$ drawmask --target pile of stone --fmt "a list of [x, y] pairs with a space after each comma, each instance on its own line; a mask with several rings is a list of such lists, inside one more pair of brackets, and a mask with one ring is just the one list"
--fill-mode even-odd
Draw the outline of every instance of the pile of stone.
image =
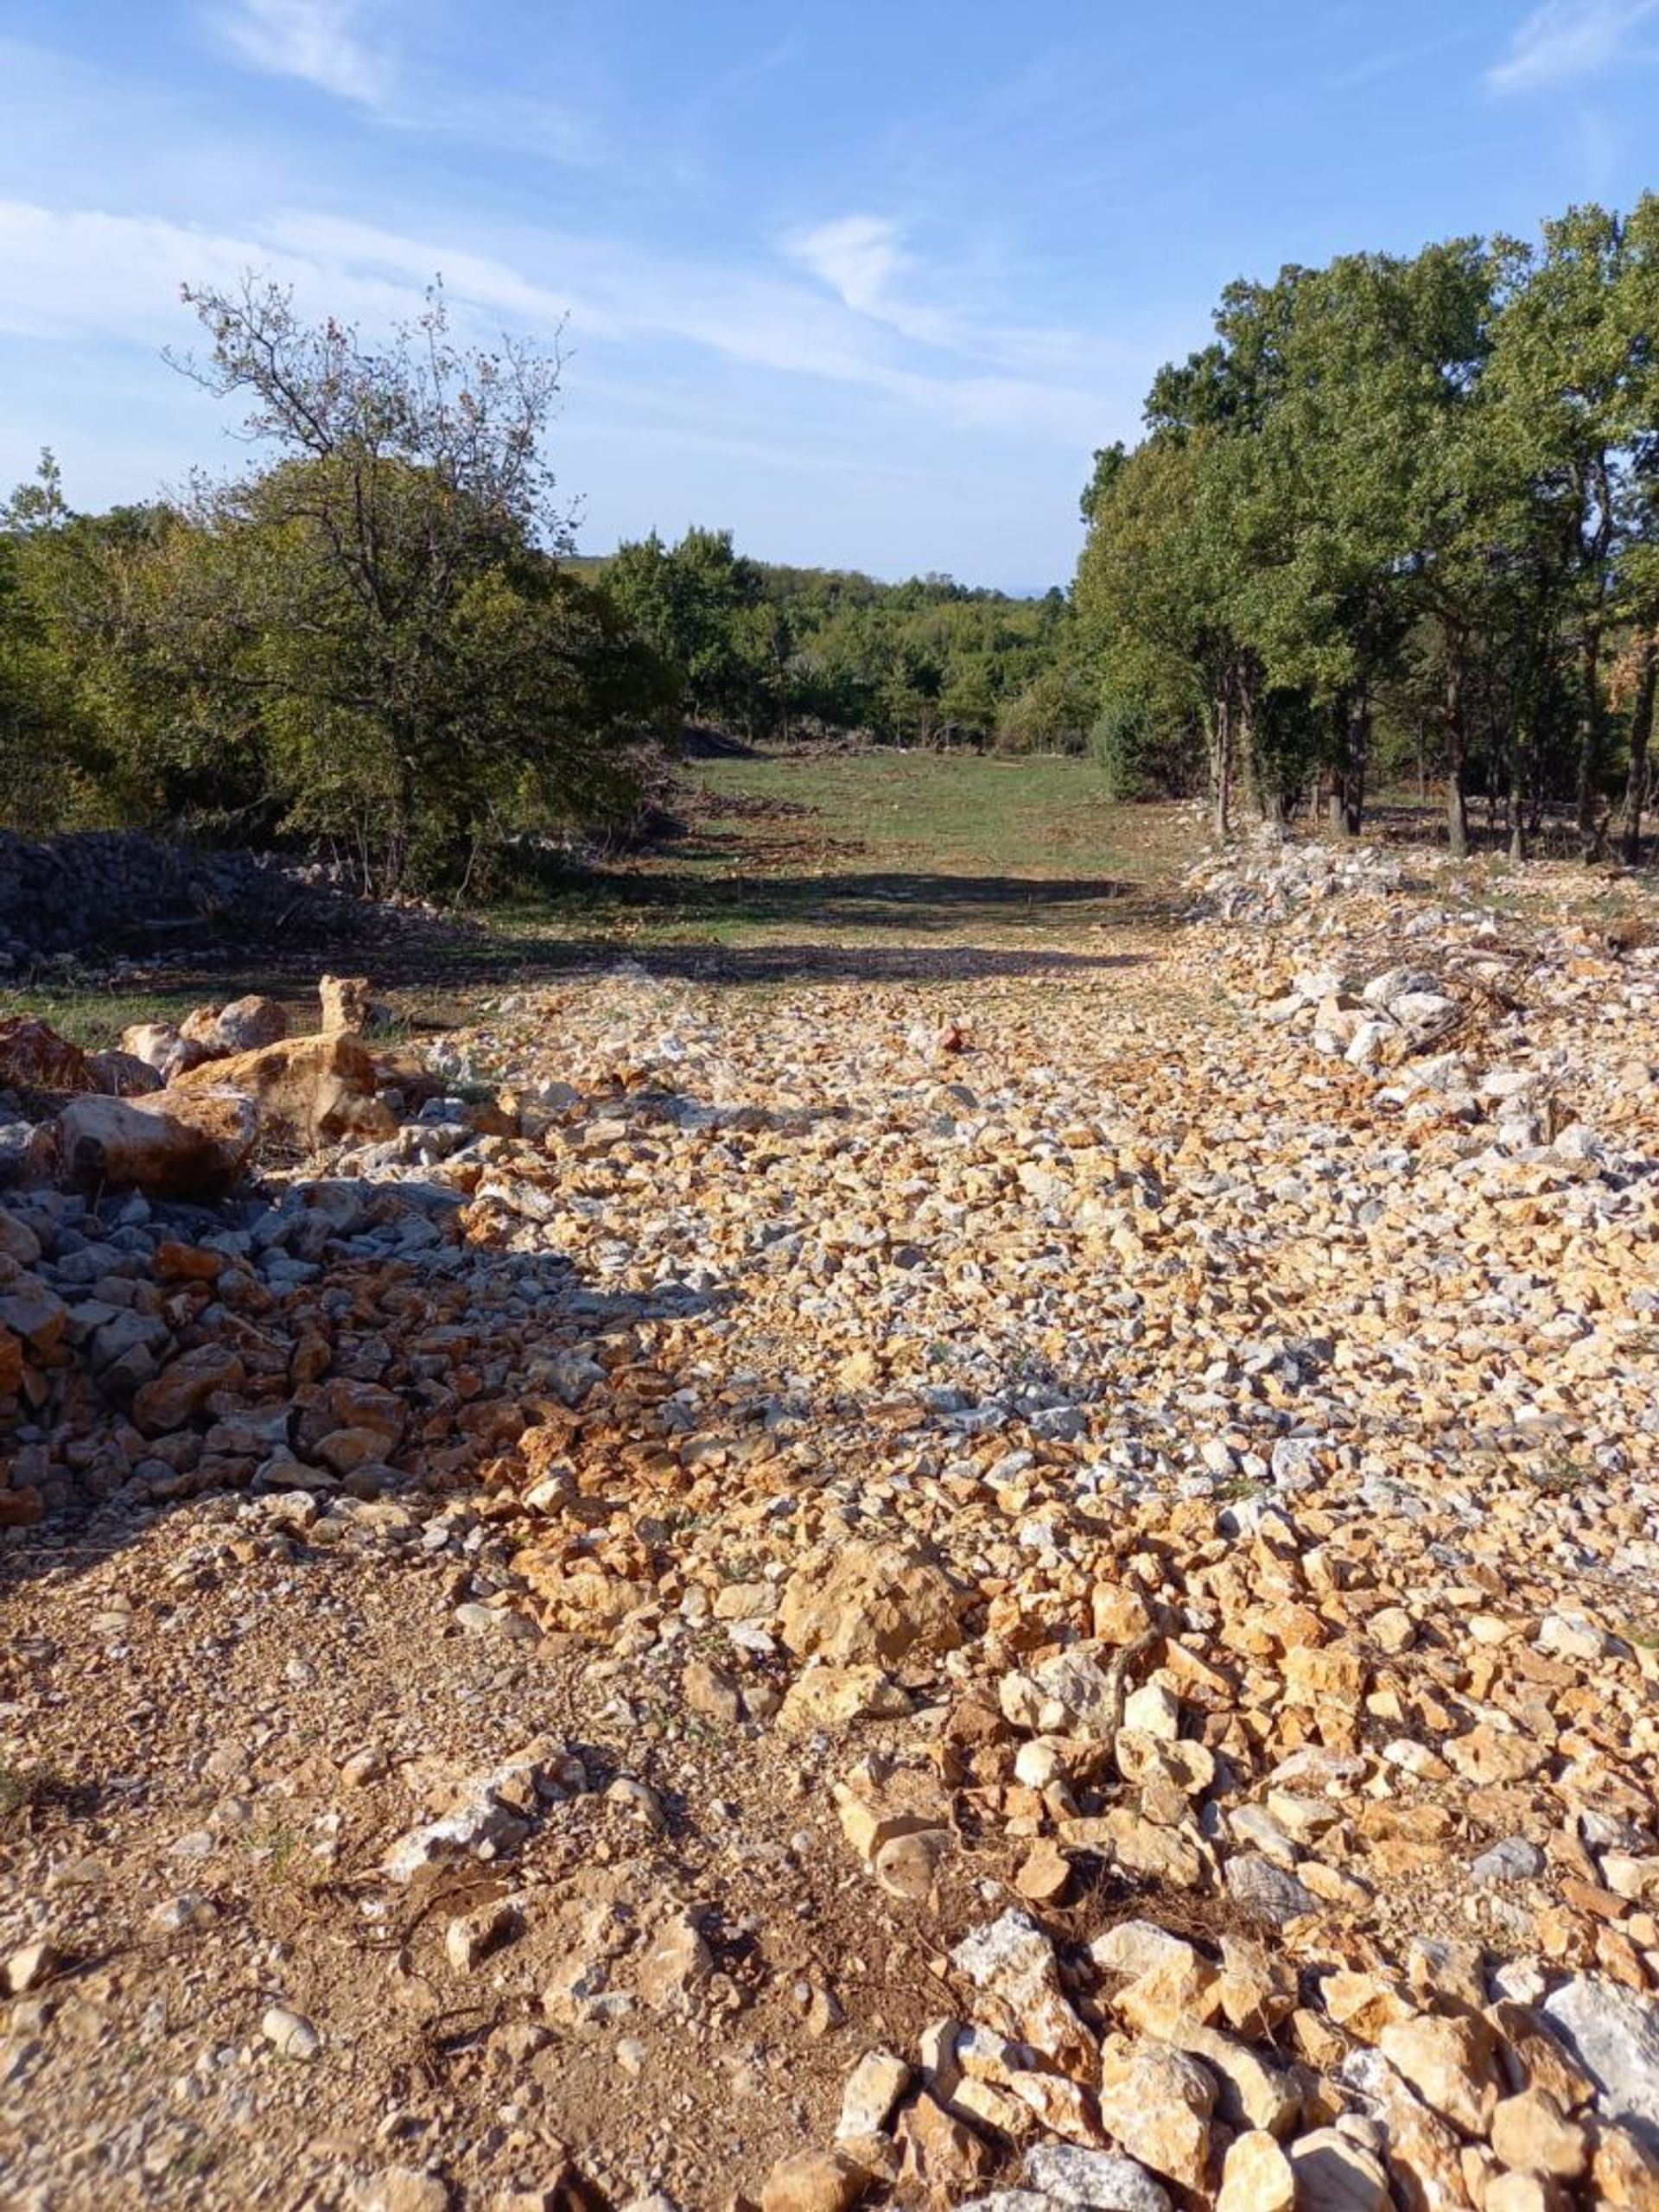
[[306, 1379], [291, 1342], [260, 1325], [285, 1297], [334, 1267], [371, 1259], [396, 1262], [456, 1243], [458, 1197], [415, 1183], [385, 1192], [359, 1179], [315, 1181], [298, 1171], [321, 1147], [413, 1134], [452, 1148], [475, 1137], [478, 1109], [443, 1094], [406, 1055], [375, 1055], [347, 1023], [367, 1016], [367, 986], [360, 978], [323, 978], [321, 1031], [290, 1039], [282, 1006], [258, 997], [200, 1009], [179, 1026], [130, 1029], [118, 1052], [86, 1055], [35, 1020], [0, 1026], [0, 1080], [37, 1102], [69, 1092], [55, 1112], [11, 1124], [10, 1184], [0, 1217], [0, 1526], [28, 1526], [76, 1500], [150, 1502], [219, 1487], [305, 1487], [352, 1480], [359, 1495], [387, 1480], [385, 1446], [404, 1433], [384, 1415], [342, 1445], [324, 1434], [296, 1461], [291, 1389]]
[[1421, 872], [1414, 873], [1400, 854], [1366, 843], [1293, 839], [1281, 830], [1268, 825], [1235, 844], [1219, 849], [1187, 874], [1187, 920], [1217, 919], [1237, 926], [1274, 926], [1302, 914], [1321, 915], [1358, 893], [1378, 897], [1401, 893], [1421, 881]]
[[76, 832], [34, 842], [0, 830], [0, 970], [27, 970], [44, 959], [101, 957], [118, 948], [142, 945], [152, 951], [234, 935], [259, 938], [279, 932], [285, 945], [375, 940], [384, 944], [386, 929], [416, 929], [435, 918], [415, 901], [365, 902], [342, 868], [238, 850], [212, 850], [133, 831]]

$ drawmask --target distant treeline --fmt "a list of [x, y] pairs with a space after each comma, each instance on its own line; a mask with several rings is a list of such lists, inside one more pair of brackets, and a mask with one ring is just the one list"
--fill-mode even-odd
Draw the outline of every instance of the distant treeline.
[[544, 457], [559, 359], [508, 340], [495, 354], [456, 346], [441, 293], [381, 351], [334, 321], [308, 327], [276, 288], [188, 293], [211, 342], [206, 361], [181, 364], [213, 394], [239, 401], [261, 463], [238, 478], [96, 517], [70, 511], [52, 458], [0, 514], [0, 810], [18, 829], [127, 824], [349, 855], [367, 884], [480, 890], [525, 840], [627, 824], [686, 716], [759, 740], [840, 732], [887, 744], [1096, 753], [1122, 797], [1208, 791], [1224, 833], [1243, 807], [1280, 818], [1315, 807], [1352, 835], [1380, 777], [1440, 781], [1453, 849], [1466, 843], [1470, 793], [1484, 794], [1521, 854], [1549, 810], [1567, 810], [1587, 852], [1640, 853], [1659, 662], [1659, 196], [1623, 217], [1587, 207], [1545, 226], [1541, 244], [1459, 239], [1407, 257], [1363, 253], [1226, 289], [1210, 346], [1154, 379], [1141, 442], [1101, 450], [1082, 500], [1088, 537], [1072, 590], [1024, 600], [933, 576], [889, 585], [855, 573], [763, 565], [703, 528], [580, 562]]
[[757, 739], [826, 731], [863, 734], [879, 742], [926, 747], [998, 745], [1019, 751], [1081, 748], [1090, 721], [1090, 701], [1071, 652], [1069, 600], [1058, 587], [1041, 598], [1017, 598], [933, 575], [889, 585], [857, 573], [765, 564], [735, 551], [730, 533], [694, 527], [671, 547], [653, 534], [590, 566], [640, 635], [683, 676], [689, 714]]

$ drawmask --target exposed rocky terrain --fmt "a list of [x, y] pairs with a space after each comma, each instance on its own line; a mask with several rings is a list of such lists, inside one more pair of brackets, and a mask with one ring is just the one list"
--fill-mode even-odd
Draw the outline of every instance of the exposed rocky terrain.
[[[321, 1039], [248, 1039], [246, 1008], [198, 1024], [213, 1057], [144, 1036], [124, 1101], [36, 1065], [23, 1087], [0, 1225], [0, 1386], [9, 1390], [0, 1713], [0, 2175], [18, 2206], [637, 2207], [1219, 2207], [1223, 2212], [1659, 2206], [1659, 963], [1642, 913], [1611, 931], [1564, 918], [1580, 877], [1536, 869], [1526, 914], [1497, 912], [1478, 875], [1378, 852], [1261, 847], [1200, 870], [1179, 928], [1083, 931], [1065, 976], [809, 986], [753, 993], [664, 984], [633, 966], [496, 1001], [420, 1064], [363, 1046], [337, 991]], [[159, 1125], [207, 1145], [170, 1184], [156, 1166]], [[180, 1196], [219, 1162], [226, 1196]]]

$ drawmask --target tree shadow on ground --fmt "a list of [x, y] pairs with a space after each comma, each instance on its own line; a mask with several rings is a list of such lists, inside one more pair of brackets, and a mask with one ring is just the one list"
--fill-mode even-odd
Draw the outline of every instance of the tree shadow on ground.
[[1099, 909], [1103, 918], [1135, 912], [1146, 896], [1141, 887], [1116, 877], [1039, 877], [902, 870], [845, 870], [810, 873], [729, 872], [696, 861], [717, 862], [722, 857], [715, 849], [676, 854], [691, 865], [671, 868], [593, 870], [570, 880], [577, 907], [593, 901], [645, 918], [664, 916], [688, 922], [744, 922], [761, 926], [804, 924], [932, 933], [978, 927], [1071, 923], [1081, 909]]
[[[1398, 848], [1417, 848], [1427, 855], [1444, 857], [1450, 849], [1445, 800], [1392, 797], [1367, 803], [1363, 839]], [[1573, 809], [1564, 803], [1552, 803], [1529, 829], [1528, 844], [1531, 858], [1575, 861], [1583, 857], [1584, 838]], [[1470, 858], [1503, 857], [1510, 852], [1510, 831], [1504, 806], [1491, 803], [1484, 795], [1470, 794], [1466, 811]], [[1609, 866], [1622, 866], [1620, 833], [1616, 825], [1608, 836], [1604, 860]], [[1659, 862], [1659, 837], [1644, 836], [1641, 867], [1649, 870]]]
[[[430, 1426], [446, 1402], [434, 1397], [417, 1341], [424, 1329], [445, 1330], [454, 1286], [463, 1284], [480, 1343], [502, 1310], [495, 1294], [520, 1304], [512, 1325], [524, 1335], [515, 1375], [495, 1396], [505, 1405], [553, 1397], [543, 1363], [616, 1328], [694, 1319], [733, 1306], [741, 1294], [728, 1285], [710, 1292], [666, 1281], [636, 1292], [594, 1282], [559, 1249], [519, 1252], [490, 1242], [455, 1242], [453, 1229], [435, 1242], [377, 1252], [357, 1250], [345, 1236], [322, 1243], [315, 1254], [321, 1275], [277, 1290], [275, 1311], [260, 1313], [260, 1333], [294, 1349], [327, 1328], [332, 1357], [318, 1381], [389, 1387], [406, 1402], [408, 1429], [372, 1483], [331, 1476], [315, 1451], [301, 1447], [305, 1393], [296, 1394], [287, 1376], [250, 1368], [271, 1387], [260, 1395], [238, 1385], [231, 1405], [205, 1407], [138, 1458], [152, 1495], [122, 1502], [81, 1493], [38, 1522], [0, 1535], [0, 1604], [37, 1577], [75, 1577], [118, 1554], [142, 1533], [205, 1497], [280, 1496], [304, 1489], [324, 1510], [335, 1501], [388, 1499], [428, 1512], [479, 1487], [475, 1468], [429, 1479], [423, 1465], [436, 1449]], [[402, 1198], [410, 1221], [442, 1222], [459, 1213], [467, 1199], [446, 1185], [319, 1177], [214, 1208], [155, 1203], [150, 1218], [162, 1236], [190, 1245], [219, 1229], [251, 1227], [264, 1215], [321, 1220], [315, 1199], [349, 1186], [377, 1212]], [[251, 1459], [235, 1478], [192, 1483], [194, 1468], [177, 1469], [163, 1456], [181, 1433], [203, 1440], [219, 1421], [282, 1425], [259, 1448], [268, 1455], [286, 1453], [311, 1470], [315, 1482], [260, 1482]], [[90, 1436], [130, 1435], [131, 1388], [108, 1396], [88, 1373], [81, 1379], [95, 1414]], [[113, 1193], [102, 1203], [101, 1229], [111, 1236], [128, 1198]], [[454, 1394], [452, 1446], [467, 1437], [467, 1397]], [[240, 1343], [234, 1326], [208, 1332], [206, 1342]], [[196, 1339], [188, 1334], [161, 1356], [163, 1367]], [[169, 1471], [180, 1476], [175, 1495], [160, 1495]], [[362, 1314], [353, 1311], [359, 1290], [369, 1300]], [[388, 1277], [397, 1297], [382, 1309]], [[405, 1358], [409, 1374], [388, 1382]]]
[[1118, 949], [1094, 950], [1077, 940], [1087, 928], [1148, 929], [1171, 918], [1167, 899], [1128, 880], [880, 871], [813, 875], [718, 873], [690, 866], [669, 870], [622, 866], [574, 872], [543, 897], [503, 912], [499, 918], [397, 933], [378, 946], [334, 947], [308, 938], [270, 944], [223, 939], [168, 963], [167, 988], [224, 996], [257, 988], [280, 996], [308, 995], [319, 967], [348, 958], [367, 966], [382, 989], [410, 993], [526, 987], [612, 968], [623, 959], [662, 979], [712, 984], [967, 982], [982, 979], [1094, 973], [1140, 964], [1141, 956]]

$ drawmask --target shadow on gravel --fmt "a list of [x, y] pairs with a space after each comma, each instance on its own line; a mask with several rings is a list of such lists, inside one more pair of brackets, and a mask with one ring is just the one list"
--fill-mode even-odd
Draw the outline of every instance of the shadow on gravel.
[[[585, 973], [602, 973], [624, 961], [655, 978], [712, 985], [760, 985], [791, 982], [842, 983], [957, 983], [1067, 974], [1085, 975], [1141, 966], [1143, 957], [1119, 952], [1096, 954], [1034, 946], [1014, 948], [915, 945], [851, 945], [800, 943], [728, 945], [713, 942], [637, 946], [601, 938], [528, 948], [524, 957], [512, 962], [505, 979], [521, 988]], [[453, 986], [461, 980], [452, 975], [441, 980]]]
[[[407, 1504], [418, 1517], [477, 1489], [476, 1463], [511, 1449], [518, 1432], [480, 1433], [473, 1416], [478, 1383], [454, 1375], [505, 1356], [511, 1369], [485, 1395], [507, 1412], [556, 1401], [562, 1387], [551, 1370], [579, 1345], [621, 1327], [694, 1318], [731, 1306], [741, 1294], [728, 1286], [709, 1293], [671, 1281], [638, 1291], [604, 1288], [556, 1249], [520, 1254], [493, 1244], [451, 1243], [444, 1224], [467, 1200], [447, 1185], [321, 1178], [230, 1201], [219, 1209], [155, 1202], [143, 1227], [121, 1220], [128, 1202], [113, 1195], [76, 1228], [81, 1250], [111, 1238], [120, 1259], [134, 1256], [134, 1237], [196, 1247], [222, 1230], [250, 1232], [261, 1255], [257, 1282], [237, 1268], [219, 1279], [220, 1313], [153, 1345], [157, 1371], [199, 1344], [222, 1344], [243, 1355], [246, 1380], [169, 1431], [143, 1435], [132, 1426], [133, 1383], [113, 1392], [98, 1374], [93, 1329], [73, 1319], [95, 1287], [60, 1285], [82, 1346], [69, 1356], [71, 1396], [96, 1414], [74, 1421], [73, 1436], [103, 1496], [83, 1490], [35, 1524], [0, 1533], [0, 1619], [9, 1597], [39, 1577], [74, 1577], [118, 1555], [140, 1533], [201, 1498], [310, 1495], [323, 1510], [336, 1500]], [[333, 1477], [317, 1447], [323, 1433], [353, 1425], [345, 1413], [321, 1422], [315, 1408], [334, 1384], [393, 1392], [404, 1404], [404, 1433], [372, 1469]], [[0, 1710], [9, 1695], [8, 1672], [50, 1666], [53, 1655], [14, 1639], [0, 1645]], [[309, 1384], [293, 1380], [294, 1360], [322, 1338], [330, 1349], [327, 1365]], [[363, 1218], [348, 1230], [329, 1234], [345, 1191], [363, 1198]], [[63, 1466], [55, 1450], [42, 1475], [60, 1480]], [[310, 1274], [284, 1283], [283, 1261]], [[143, 1493], [121, 1502], [108, 1495], [117, 1486]], [[212, 1479], [198, 1478], [206, 1459], [216, 1463]], [[303, 1563], [328, 1557], [303, 1545]], [[438, 1471], [459, 1451], [467, 1464]]]
[[[1140, 964], [1138, 955], [1046, 944], [1041, 932], [1153, 926], [1171, 919], [1168, 904], [1143, 887], [1118, 880], [893, 874], [774, 876], [617, 868], [585, 871], [531, 906], [521, 906], [492, 923], [456, 919], [447, 927], [394, 938], [367, 957], [377, 986], [390, 992], [442, 993], [537, 985], [629, 962], [663, 979], [737, 985], [797, 982], [905, 983], [1096, 973]], [[229, 944], [170, 965], [168, 989], [225, 996], [256, 989], [296, 1001], [308, 999], [327, 950], [310, 945]], [[743, 942], [748, 931], [791, 931], [786, 942]], [[845, 932], [895, 937], [900, 943], [843, 943]], [[978, 932], [1019, 932], [1015, 942], [974, 942]], [[652, 941], [653, 931], [684, 932], [684, 941]]]

